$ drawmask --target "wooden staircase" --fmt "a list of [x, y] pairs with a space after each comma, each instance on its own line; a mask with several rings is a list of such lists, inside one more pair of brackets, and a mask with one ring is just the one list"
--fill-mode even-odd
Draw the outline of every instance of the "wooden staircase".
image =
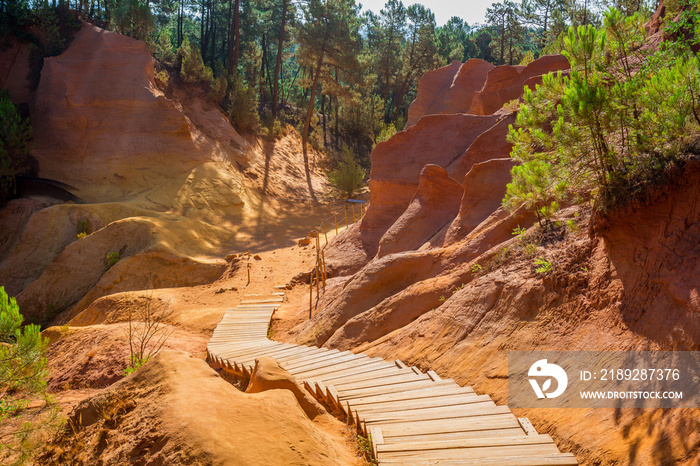
[[268, 356], [276, 360], [299, 381], [313, 396], [347, 417], [349, 423], [354, 423], [360, 433], [371, 437], [373, 454], [380, 465], [423, 465], [444, 464], [467, 465], [578, 465], [573, 454], [560, 452], [550, 436], [538, 434], [526, 418], [516, 418], [507, 406], [497, 406], [488, 395], [478, 395], [469, 387], [461, 387], [451, 379], [442, 379], [433, 371], [423, 372], [414, 367], [408, 367], [400, 361], [388, 361], [346, 351], [281, 343], [268, 340], [267, 332], [272, 315], [284, 300], [284, 292], [260, 296], [247, 296], [237, 308], [228, 310], [215, 330], [207, 348], [209, 361], [236, 375], [250, 377], [257, 357]]

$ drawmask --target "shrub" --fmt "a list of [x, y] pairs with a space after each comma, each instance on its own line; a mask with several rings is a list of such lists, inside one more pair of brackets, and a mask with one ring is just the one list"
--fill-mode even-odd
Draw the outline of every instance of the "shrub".
[[120, 261], [121, 257], [121, 256], [119, 252], [111, 252], [107, 254], [107, 268], [110, 268], [115, 265]]
[[255, 87], [247, 85], [241, 76], [237, 75], [232, 80], [228, 93], [228, 103], [226, 106], [229, 119], [233, 122], [238, 129], [242, 130], [257, 131], [260, 127], [260, 118], [257, 109], [257, 97]]
[[690, 125], [700, 125], [700, 60], [687, 51], [661, 50], [649, 58], [644, 55], [648, 49], [643, 47], [642, 20], [639, 15], [625, 18], [614, 8], [605, 13], [603, 29], [597, 30], [592, 26], [571, 27], [564, 39], [563, 53], [573, 66], [569, 76], [551, 73], [545, 76], [534, 92], [526, 88], [515, 128], [511, 126], [508, 139], [513, 145], [511, 156], [522, 165], [512, 169], [513, 178], [503, 202], [511, 211], [523, 205], [537, 213], [540, 224], [550, 225], [549, 218], [558, 207], [558, 203], [573, 195], [578, 199], [594, 198], [596, 209], [606, 211], [634, 197], [650, 183], [655, 181], [678, 157], [680, 144], [691, 130]]
[[125, 370], [125, 375], [131, 374], [142, 366], [158, 353], [172, 333], [172, 329], [166, 326], [166, 321], [173, 313], [165, 307], [153, 306], [153, 293], [146, 298], [145, 304], [138, 307], [135, 312], [130, 306], [128, 317], [128, 326], [125, 331], [129, 344], [130, 356], [129, 365]]
[[552, 266], [551, 262], [544, 258], [539, 258], [534, 261], [534, 265], [536, 266], [535, 272], [538, 274], [542, 274], [550, 272], [552, 270]]
[[28, 325], [21, 327], [23, 320], [14, 298], [9, 298], [2, 287], [0, 287], [0, 323], [4, 344], [0, 345], [0, 385], [2, 392], [0, 399], [0, 423], [11, 416], [17, 415], [27, 407], [31, 399], [42, 398], [47, 402], [40, 412], [31, 416], [35, 421], [23, 423], [20, 427], [6, 429], [0, 441], [0, 447], [6, 447], [19, 455], [20, 463], [32, 456], [35, 450], [37, 437], [43, 437], [42, 432], [58, 427], [58, 410], [54, 408], [51, 398], [46, 394], [46, 381], [48, 374], [46, 363], [45, 352], [48, 345], [48, 339], [42, 338], [39, 325]]
[[336, 169], [329, 172], [328, 177], [330, 183], [333, 188], [341, 194], [349, 198], [363, 185], [366, 172], [356, 160], [347, 145], [343, 145], [342, 152], [342, 157]]
[[383, 126], [379, 133], [376, 137], [374, 142], [372, 148], [376, 147], [379, 143], [390, 139], [393, 135], [397, 133], [396, 127], [393, 122], [387, 125]]
[[19, 313], [19, 308], [14, 297], [9, 297], [5, 291], [4, 287], [0, 285], [0, 342], [11, 343], [16, 342], [16, 332], [22, 323], [23, 321], [23, 316]]
[[146, 40], [151, 32], [155, 27], [155, 23], [149, 7], [138, 0], [116, 0], [116, 2], [112, 3], [113, 7], [109, 8], [111, 15], [111, 27], [116, 31], [122, 34], [130, 36], [140, 40]]
[[29, 153], [32, 130], [28, 120], [22, 118], [11, 100], [9, 90], [3, 89], [0, 93], [0, 207], [4, 206], [15, 194], [15, 175], [16, 171], [30, 164]]
[[183, 81], [192, 83], [197, 82], [204, 83], [211, 86], [214, 80], [212, 70], [204, 64], [200, 50], [186, 38], [178, 50], [178, 58], [180, 65], [180, 76]]

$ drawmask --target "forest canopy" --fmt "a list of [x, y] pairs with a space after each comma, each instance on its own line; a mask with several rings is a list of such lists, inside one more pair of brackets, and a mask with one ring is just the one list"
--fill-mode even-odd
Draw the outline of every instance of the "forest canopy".
[[626, 16], [638, 13], [646, 18], [658, 6], [655, 0], [532, 0], [495, 2], [487, 11], [485, 24], [470, 24], [454, 16], [445, 25], [437, 25], [432, 11], [418, 3], [406, 7], [400, 0], [389, 0], [379, 12], [365, 11], [352, 0], [1, 0], [0, 31], [21, 30], [24, 25], [37, 21], [58, 38], [57, 53], [63, 46], [56, 30], [64, 26], [67, 9], [88, 21], [147, 42], [155, 57], [163, 64], [185, 72], [185, 81], [204, 81], [238, 128], [276, 136], [287, 123], [297, 127], [305, 143], [334, 149], [339, 155], [343, 143], [349, 146], [365, 166], [376, 136], [392, 123], [399, 130], [405, 123], [409, 104], [415, 96], [418, 81], [425, 72], [456, 61], [478, 58], [497, 64], [518, 64], [561, 49], [563, 33], [571, 26], [602, 24], [602, 12], [607, 6], [615, 6]]

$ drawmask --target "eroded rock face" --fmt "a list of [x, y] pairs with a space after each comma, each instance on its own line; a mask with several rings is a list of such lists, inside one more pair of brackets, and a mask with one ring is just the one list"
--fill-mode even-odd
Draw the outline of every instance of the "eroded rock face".
[[505, 159], [494, 159], [474, 164], [464, 180], [464, 189], [459, 209], [459, 213], [450, 226], [446, 234], [444, 244], [451, 244], [464, 237], [471, 232], [499, 208], [506, 191], [506, 186], [511, 180], [510, 170], [515, 164], [511, 158]]
[[224, 380], [202, 360], [192, 358], [182, 351], [161, 351], [139, 370], [78, 404], [69, 417], [70, 421], [47, 446], [38, 462], [42, 464], [131, 464], [140, 462], [146, 464], [214, 464], [229, 465], [252, 464], [282, 465], [299, 464], [324, 466], [354, 464], [352, 454], [337, 443], [335, 438], [318, 428], [300, 408], [293, 394], [287, 390], [273, 390], [252, 394], [242, 393]]
[[377, 257], [381, 257], [397, 252], [417, 249], [455, 217], [463, 191], [463, 186], [448, 176], [447, 171], [440, 166], [429, 164], [424, 167], [421, 173], [418, 189], [409, 206], [383, 236], [380, 242]]
[[254, 369], [245, 393], [258, 393], [270, 390], [288, 390], [293, 393], [299, 404], [309, 418], [313, 419], [319, 415], [326, 413], [325, 409], [295, 380], [293, 376], [276, 361], [270, 357], [264, 356], [256, 359]]
[[168, 181], [174, 176], [184, 175], [195, 166], [211, 159], [211, 154], [201, 148], [196, 139], [196, 131], [186, 116], [155, 87], [152, 57], [143, 42], [86, 24], [82, 27], [69, 47], [62, 55], [45, 60], [32, 114], [35, 142], [33, 154], [38, 159], [41, 177], [54, 179], [78, 188], [77, 195], [90, 202], [100, 202], [131, 197]]
[[570, 65], [567, 59], [561, 55], [549, 55], [541, 57], [526, 66], [513, 66], [503, 65], [490, 70], [484, 86], [473, 98], [469, 113], [480, 115], [490, 115], [497, 111], [506, 103], [521, 96], [526, 82], [530, 78], [543, 75], [549, 72], [569, 69]]
[[389, 140], [379, 144], [372, 153], [372, 168], [370, 179], [371, 204], [360, 225], [361, 233], [370, 232], [383, 234], [407, 208], [418, 187], [421, 172], [427, 162], [444, 167], [450, 164], [462, 154], [479, 135], [497, 123], [499, 116], [478, 116], [462, 114], [454, 115], [431, 115], [421, 118], [417, 124], [397, 134]]
[[416, 98], [409, 107], [406, 129], [416, 123], [418, 119], [425, 115], [440, 114], [468, 113], [474, 96], [484, 85], [488, 72], [495, 66], [479, 59], [472, 59], [462, 64], [456, 60], [449, 66], [425, 73], [420, 79]]

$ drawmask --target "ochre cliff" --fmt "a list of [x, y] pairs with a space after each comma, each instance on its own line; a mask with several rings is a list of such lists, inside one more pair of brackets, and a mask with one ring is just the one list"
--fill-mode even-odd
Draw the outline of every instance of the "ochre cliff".
[[[405, 130], [377, 146], [372, 154], [371, 205], [361, 222], [330, 243], [325, 254], [334, 273], [313, 317], [292, 332], [298, 342], [352, 350], [404, 361], [471, 385], [507, 404], [507, 356], [509, 350], [700, 350], [700, 248], [700, 191], [700, 163], [691, 160], [668, 186], [650, 201], [604, 219], [591, 236], [585, 230], [591, 213], [586, 209], [568, 208], [561, 212], [562, 223], [569, 219], [569, 227], [550, 239], [535, 227], [535, 215], [522, 210], [511, 214], [500, 207], [513, 164], [506, 135], [515, 118], [503, 105], [521, 95], [524, 85], [535, 86], [545, 73], [569, 68], [563, 56], [548, 56], [523, 67], [488, 67], [477, 62], [457, 63], [424, 75]], [[588, 409], [563, 410], [522, 410], [539, 431], [553, 434], [561, 450], [574, 452], [583, 464], [650, 464], [698, 461], [698, 410], [649, 411]], [[537, 274], [533, 261], [542, 256], [552, 264], [552, 273]], [[528, 230], [515, 237], [515, 228]]]

